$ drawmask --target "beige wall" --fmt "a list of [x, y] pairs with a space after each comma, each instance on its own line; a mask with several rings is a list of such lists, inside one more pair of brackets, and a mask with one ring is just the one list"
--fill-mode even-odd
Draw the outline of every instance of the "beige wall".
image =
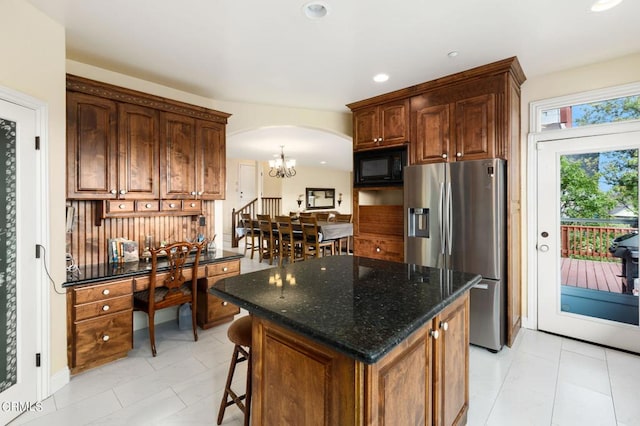
[[536, 242], [528, 242], [526, 237], [527, 229], [527, 202], [529, 194], [526, 193], [527, 181], [527, 136], [529, 132], [529, 110], [531, 102], [588, 91], [598, 89], [626, 84], [640, 81], [640, 52], [631, 55], [603, 62], [531, 78], [526, 81], [522, 87], [522, 150], [523, 156], [522, 160], [523, 228], [522, 244], [523, 254], [523, 282], [522, 286], [523, 302], [523, 317], [527, 316], [528, 287], [527, 280], [527, 248], [532, 246]]
[[[65, 83], [64, 79], [65, 67], [65, 32], [63, 27], [41, 13], [24, 0], [0, 0], [0, 40], [2, 40], [3, 57], [0, 69], [0, 85], [29, 95], [46, 103], [48, 107], [48, 136], [45, 140], [48, 152], [49, 204], [51, 233], [48, 237], [49, 245], [46, 249], [52, 277], [59, 289], [61, 283], [65, 281], [65, 237], [64, 233], [65, 189]], [[65, 298], [50, 290], [51, 344], [50, 370], [53, 375], [66, 367], [66, 321]], [[50, 288], [47, 282], [42, 284]], [[45, 357], [48, 352], [45, 347]]]

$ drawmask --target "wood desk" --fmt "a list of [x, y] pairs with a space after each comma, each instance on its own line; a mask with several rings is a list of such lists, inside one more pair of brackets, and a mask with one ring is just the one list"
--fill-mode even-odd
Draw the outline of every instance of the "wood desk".
[[[133, 292], [148, 288], [150, 280], [151, 263], [142, 261], [130, 264], [112, 265], [105, 264], [88, 266], [80, 269], [77, 279], [72, 277], [64, 284], [67, 292], [67, 343], [68, 363], [72, 375], [126, 356], [133, 346]], [[238, 307], [209, 293], [209, 290], [218, 280], [240, 274], [240, 264], [241, 254], [219, 250], [216, 254], [202, 253], [197, 272], [198, 288], [196, 312], [198, 325], [204, 329], [232, 320], [239, 311]], [[158, 274], [160, 279], [167, 267], [159, 263]], [[191, 268], [186, 276], [191, 279]]]

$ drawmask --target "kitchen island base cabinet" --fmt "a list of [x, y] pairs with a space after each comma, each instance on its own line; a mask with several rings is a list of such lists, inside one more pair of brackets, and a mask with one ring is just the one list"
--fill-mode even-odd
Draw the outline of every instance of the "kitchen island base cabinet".
[[240, 309], [235, 305], [219, 298], [211, 294], [209, 290], [215, 283], [224, 278], [234, 276], [240, 274], [240, 260], [235, 260], [231, 261], [205, 265], [205, 277], [198, 280], [197, 310], [196, 315], [197, 325], [204, 329], [208, 329], [217, 325], [232, 321], [235, 315], [240, 314]]
[[462, 425], [466, 423], [468, 407], [468, 358], [469, 300], [467, 292], [374, 364], [363, 363], [264, 319], [253, 317], [253, 370], [252, 425], [259, 425]]

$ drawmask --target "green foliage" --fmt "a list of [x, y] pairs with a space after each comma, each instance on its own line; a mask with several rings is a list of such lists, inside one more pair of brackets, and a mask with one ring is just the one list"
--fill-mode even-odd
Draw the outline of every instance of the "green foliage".
[[608, 194], [600, 189], [599, 185], [600, 173], [587, 173], [586, 170], [593, 170], [594, 166], [592, 162], [598, 160], [591, 156], [580, 157], [574, 156], [570, 158], [563, 156], [561, 158], [561, 216], [567, 218], [610, 218], [609, 211], [616, 206], [616, 201]]
[[638, 150], [622, 150], [612, 152], [609, 158], [609, 163], [605, 166], [603, 175], [606, 183], [611, 186], [610, 192], [612, 196], [620, 206], [624, 206], [636, 214], [638, 213]]
[[575, 122], [578, 126], [607, 123], [637, 119], [640, 119], [640, 96], [630, 96], [584, 105], [584, 115]]

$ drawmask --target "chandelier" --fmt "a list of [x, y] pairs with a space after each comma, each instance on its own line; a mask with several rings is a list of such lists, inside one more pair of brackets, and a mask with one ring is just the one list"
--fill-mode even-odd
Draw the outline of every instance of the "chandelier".
[[283, 151], [284, 146], [280, 146], [281, 150], [280, 158], [273, 160], [269, 160], [270, 171], [269, 172], [269, 176], [279, 178], [292, 177], [296, 175], [295, 164], [295, 159], [290, 159], [285, 161], [285, 157]]

